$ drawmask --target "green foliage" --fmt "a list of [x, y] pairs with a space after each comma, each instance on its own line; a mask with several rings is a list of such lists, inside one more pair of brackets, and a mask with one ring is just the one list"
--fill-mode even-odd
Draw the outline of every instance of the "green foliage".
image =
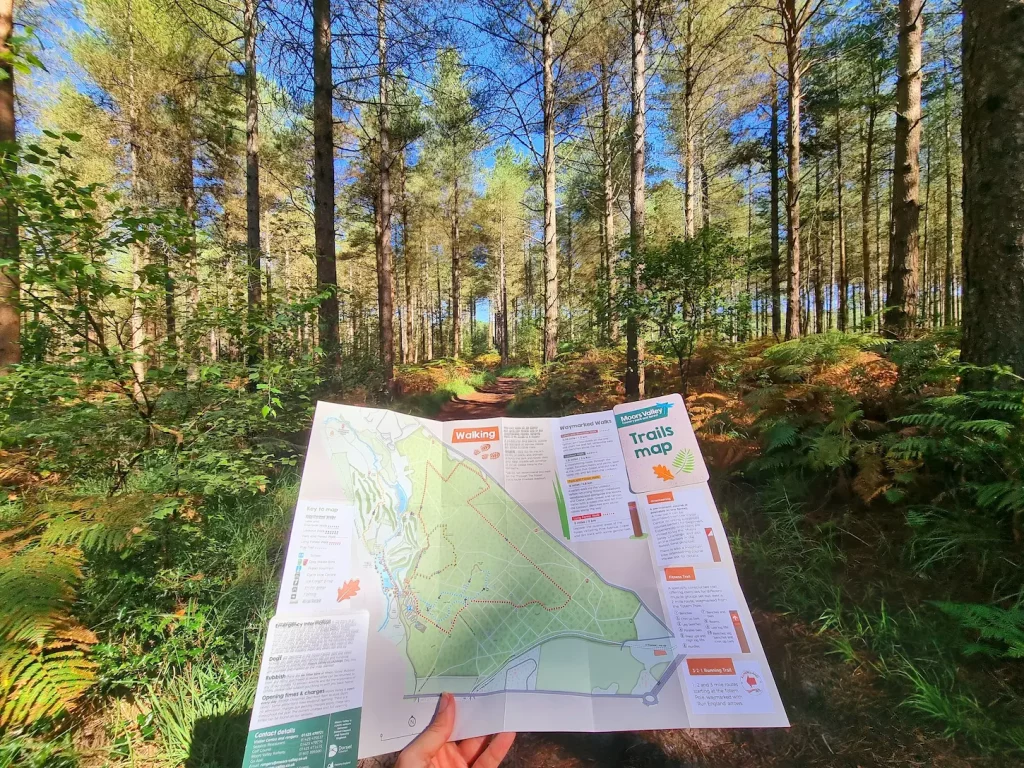
[[825, 367], [850, 360], [862, 350], [877, 344], [877, 340], [871, 336], [829, 331], [825, 333], [812, 335], [777, 344], [766, 349], [761, 356], [767, 365], [765, 372], [776, 382], [790, 382], [805, 381], [814, 373]]
[[964, 649], [967, 654], [980, 654], [1011, 659], [1024, 659], [1024, 606], [1019, 604], [1008, 609], [993, 605], [964, 603], [940, 602], [935, 604], [944, 612], [952, 617], [964, 628], [976, 632], [984, 642], [969, 643]]
[[79, 763], [72, 741], [72, 734], [67, 732], [55, 737], [41, 737], [36, 735], [22, 734], [0, 739], [0, 768], [77, 768]]
[[971, 519], [976, 527], [1001, 528], [1018, 542], [1024, 537], [1024, 395], [1019, 391], [994, 390], [945, 395], [924, 400], [917, 411], [892, 419], [902, 430], [887, 443], [887, 458], [898, 470], [895, 475], [896, 485], [889, 494], [890, 499], [905, 501], [928, 511], [918, 514], [919, 527], [925, 527], [930, 520], [948, 519], [950, 513], [966, 519], [965, 511], [972, 511]]
[[531, 381], [536, 381], [540, 373], [538, 369], [534, 367], [523, 365], [510, 365], [498, 370], [496, 374], [498, 377], [502, 377], [524, 379]]
[[[709, 226], [701, 229], [696, 238], [670, 241], [664, 249], [651, 249], [643, 256], [643, 289], [637, 292], [626, 290], [622, 291], [623, 315], [635, 314], [640, 322], [650, 324], [658, 329], [657, 345], [664, 353], [672, 356], [678, 364], [682, 393], [686, 392], [690, 365], [698, 340], [704, 337], [713, 337], [724, 328], [731, 314], [731, 308], [721, 309], [727, 304], [724, 290], [738, 257], [739, 247], [723, 229]], [[630, 285], [628, 263], [623, 263], [620, 277], [624, 285]]]
[[217, 768], [235, 763], [244, 750], [250, 715], [256, 688], [256, 675], [251, 673], [247, 675], [189, 665], [163, 688], [150, 688], [148, 697], [153, 713], [153, 725], [163, 748], [161, 757], [167, 766], [189, 765], [198, 768]]

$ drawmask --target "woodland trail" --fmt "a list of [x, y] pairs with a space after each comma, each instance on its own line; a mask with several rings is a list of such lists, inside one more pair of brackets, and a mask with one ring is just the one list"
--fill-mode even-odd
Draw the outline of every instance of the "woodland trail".
[[493, 418], [503, 416], [507, 407], [521, 386], [525, 383], [524, 379], [505, 377], [498, 377], [494, 383], [468, 394], [458, 396], [443, 405], [437, 417], [439, 421], [447, 421], [461, 419], [476, 419]]

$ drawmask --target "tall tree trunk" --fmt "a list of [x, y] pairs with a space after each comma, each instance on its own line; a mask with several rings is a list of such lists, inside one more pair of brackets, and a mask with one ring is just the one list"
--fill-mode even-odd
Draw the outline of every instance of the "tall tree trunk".
[[814, 268], [813, 277], [814, 281], [815, 333], [822, 333], [824, 329], [824, 293], [823, 288], [821, 234], [821, 200], [820, 177], [820, 159], [815, 156], [815, 208], [813, 238], [813, 250]]
[[705, 136], [701, 135], [698, 145], [698, 166], [700, 177], [700, 193], [701, 223], [704, 228], [710, 227], [711, 223], [710, 184], [710, 175], [708, 172], [706, 161], [707, 160], [706, 153], [707, 145]]
[[779, 141], [779, 111], [778, 82], [773, 75], [771, 82], [771, 110], [769, 156], [770, 194], [770, 284], [772, 303], [772, 333], [778, 338], [782, 332], [781, 295], [781, 281], [780, 224]]
[[439, 254], [435, 253], [434, 265], [435, 267], [437, 308], [436, 312], [438, 335], [437, 334], [436, 350], [439, 356], [444, 357], [446, 350], [446, 336], [444, 330], [444, 322], [440, 259]]
[[861, 192], [861, 232], [862, 264], [864, 283], [864, 318], [866, 323], [873, 312], [871, 288], [872, 280], [870, 243], [869, 239], [870, 225], [870, 213], [873, 164], [873, 150], [876, 114], [876, 109], [873, 103], [869, 108], [865, 138], [864, 159], [862, 167]]
[[543, 363], [551, 362], [557, 356], [559, 315], [557, 234], [556, 227], [555, 117], [554, 80], [554, 49], [553, 30], [555, 15], [551, 0], [543, 0], [542, 37], [543, 124], [544, 130], [543, 171], [544, 199], [544, 256], [545, 302], [543, 344]]
[[920, 201], [919, 196], [920, 173], [919, 160], [921, 137], [922, 41], [924, 0], [899, 0], [900, 15], [894, 173], [893, 245], [891, 291], [886, 307], [885, 331], [890, 337], [901, 338], [910, 334], [915, 326], [918, 307], [918, 278]]
[[[424, 327], [425, 341], [425, 357], [427, 361], [433, 360], [435, 356], [434, 337], [434, 313], [430, 307], [428, 301], [424, 300], [423, 304], [425, 315]], [[428, 260], [429, 248], [428, 238], [424, 237], [422, 243], [423, 289], [425, 300], [428, 294], [429, 276], [429, 264]], [[440, 312], [440, 278], [438, 274], [437, 281], [438, 315]], [[436, 269], [438, 262], [436, 252], [434, 261]]]
[[615, 309], [617, 290], [615, 260], [615, 205], [613, 156], [611, 130], [611, 69], [602, 64], [600, 71], [601, 103], [601, 147], [603, 198], [602, 250], [608, 294], [607, 322], [606, 337], [613, 345], [619, 341], [619, 327]]
[[684, 91], [683, 118], [684, 160], [684, 234], [687, 240], [695, 237], [696, 225], [696, 195], [697, 191], [696, 180], [697, 156], [694, 123], [694, 83], [692, 51], [693, 47], [693, 12], [691, 0], [686, 0], [685, 7], [683, 81]]
[[[19, 293], [20, 289], [20, 251], [16, 207], [12, 204], [6, 204], [0, 211], [0, 259], [10, 260], [13, 264], [0, 269], [0, 375], [9, 367], [21, 361]], [[16, 139], [16, 130], [14, 104], [14, 67], [10, 56], [9, 41], [13, 33], [13, 0], [0, 0], [0, 142], [13, 143]], [[4, 173], [14, 175], [18, 169], [12, 158], [5, 156], [0, 159], [4, 164]]]
[[[129, 321], [129, 350], [133, 356], [131, 366], [133, 378], [133, 397], [140, 406], [146, 402], [146, 395], [142, 385], [146, 375], [146, 364], [144, 356], [145, 335], [141, 296], [142, 286], [142, 271], [149, 261], [147, 243], [132, 243], [130, 248], [132, 267], [132, 303]], [[135, 31], [133, 9], [130, 2], [127, 9], [129, 30], [128, 73], [129, 98], [128, 103], [128, 138], [131, 192], [136, 205], [142, 201], [142, 177], [140, 172], [138, 92], [136, 88]]]
[[[646, 39], [648, 22], [645, 4], [646, 0], [632, 0], [631, 15], [632, 48], [631, 91], [632, 102], [631, 109], [632, 125], [631, 152], [630, 223], [630, 289], [632, 294], [631, 303], [636, 304], [636, 296], [641, 290], [641, 263], [645, 246], [645, 152], [646, 130]], [[632, 311], [627, 315], [626, 328], [626, 354], [625, 391], [627, 398], [642, 399], [645, 393], [642, 334], [636, 311]]]
[[247, 323], [246, 362], [250, 367], [258, 362], [261, 352], [261, 343], [258, 330], [262, 302], [261, 293], [261, 253], [258, 104], [256, 55], [256, 38], [258, 27], [258, 15], [257, 0], [245, 0], [243, 21], [245, 89], [246, 97], [246, 212], [247, 256], [246, 260], [247, 286]]
[[403, 363], [410, 364], [418, 361], [418, 351], [416, 343], [415, 326], [414, 299], [412, 287], [413, 261], [413, 252], [410, 246], [410, 229], [409, 202], [406, 188], [407, 174], [404, 151], [399, 159], [402, 238], [402, 245], [404, 284], [404, 300]]
[[385, 0], [377, 0], [378, 100], [379, 163], [378, 173], [377, 242], [376, 242], [378, 282], [379, 345], [384, 386], [390, 393], [394, 388], [394, 294], [393, 273], [391, 172], [392, 158], [390, 143], [391, 124], [390, 120], [385, 5]]
[[[962, 361], [984, 366], [996, 364], [1007, 366], [1020, 376], [1024, 376], [1024, 9], [1018, 0], [980, 0], [964, 4], [963, 45], [963, 81], [964, 103], [962, 122], [964, 168], [963, 211], [963, 328]], [[988, 386], [993, 382], [987, 375], [968, 375], [963, 384], [968, 387]], [[995, 386], [1017, 386], [1003, 378]]]
[[786, 26], [785, 44], [787, 57], [787, 161], [787, 189], [786, 204], [788, 229], [787, 236], [787, 288], [786, 339], [796, 338], [801, 335], [800, 314], [800, 282], [801, 276], [800, 231], [800, 201], [801, 149], [800, 117], [802, 98], [802, 68], [801, 27], [798, 22], [797, 0], [782, 0], [793, 24]]
[[[180, 192], [181, 206], [189, 227], [187, 264], [188, 278], [188, 288], [186, 300], [186, 322], [196, 323], [200, 300], [200, 290], [198, 260], [196, 201], [194, 170], [195, 156], [195, 142], [190, 115], [183, 144], [180, 184]], [[188, 358], [187, 377], [193, 382], [198, 376], [197, 358], [191, 344], [199, 344], [192, 332], [188, 341], [183, 339], [179, 345], [180, 352]]]
[[498, 280], [499, 322], [498, 326], [499, 346], [502, 367], [509, 365], [509, 339], [507, 281], [505, 251], [505, 225], [504, 210], [500, 210], [499, 215], [498, 273]]
[[949, 72], [944, 74], [944, 161], [945, 183], [945, 252], [943, 317], [945, 326], [951, 326], [955, 323], [954, 312], [953, 275], [954, 270], [953, 213], [953, 182], [950, 119], [950, 111], [952, 107], [949, 99], [950, 91]]
[[176, 284], [173, 268], [171, 248], [163, 247], [162, 249], [164, 280], [164, 307], [165, 335], [167, 355], [176, 356], [178, 342], [177, 333], [177, 322], [174, 299]]
[[842, 332], [848, 330], [849, 312], [849, 273], [847, 261], [846, 235], [844, 202], [843, 198], [844, 192], [843, 139], [839, 93], [840, 86], [837, 59], [836, 66], [836, 80], [837, 96], [835, 110], [836, 134], [836, 193], [839, 260], [839, 305], [838, 328]]
[[919, 293], [918, 324], [924, 326], [928, 319], [930, 292], [929, 274], [934, 265], [929, 265], [929, 248], [931, 216], [931, 147], [930, 142], [925, 151], [925, 180], [923, 238], [921, 245], [921, 265], [919, 279], [920, 288]]
[[450, 224], [451, 276], [451, 291], [450, 304], [452, 348], [451, 356], [456, 359], [460, 357], [462, 344], [461, 303], [461, 255], [460, 251], [459, 184], [457, 169], [453, 182], [453, 200]]
[[329, 294], [320, 301], [318, 316], [319, 345], [325, 353], [328, 368], [336, 369], [340, 362], [339, 323], [336, 252], [334, 221], [335, 206], [334, 191], [333, 96], [331, 11], [330, 0], [313, 0], [313, 132], [314, 154], [314, 228], [316, 256], [317, 292]]

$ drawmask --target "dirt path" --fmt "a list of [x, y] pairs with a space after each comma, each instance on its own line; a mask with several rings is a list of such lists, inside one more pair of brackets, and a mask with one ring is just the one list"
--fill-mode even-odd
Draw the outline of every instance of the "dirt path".
[[444, 405], [437, 418], [442, 421], [461, 419], [478, 419], [499, 417], [503, 415], [508, 404], [526, 380], [517, 378], [499, 377], [496, 382], [470, 394], [458, 396]]

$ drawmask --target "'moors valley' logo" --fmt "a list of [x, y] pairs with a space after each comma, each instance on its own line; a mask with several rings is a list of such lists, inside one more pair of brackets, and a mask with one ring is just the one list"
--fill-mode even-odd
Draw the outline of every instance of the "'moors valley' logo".
[[499, 427], [496, 425], [489, 427], [459, 428], [454, 429], [452, 435], [452, 443], [491, 442], [499, 441]]
[[675, 404], [669, 402], [660, 402], [637, 410], [615, 414], [616, 423], [619, 428], [624, 428], [667, 417], [669, 409]]

